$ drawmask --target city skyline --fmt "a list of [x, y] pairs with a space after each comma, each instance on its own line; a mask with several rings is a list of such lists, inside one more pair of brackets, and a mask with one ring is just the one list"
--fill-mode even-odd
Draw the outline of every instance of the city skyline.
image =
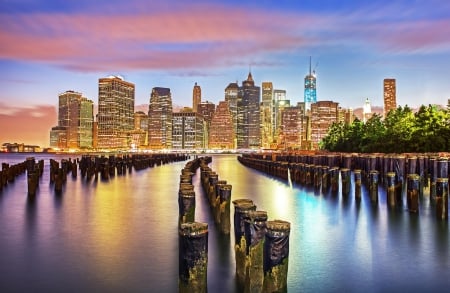
[[262, 82], [272, 82], [275, 89], [285, 89], [292, 104], [303, 101], [303, 80], [309, 70], [309, 55], [317, 75], [317, 101], [332, 100], [344, 107], [360, 108], [368, 97], [374, 106], [383, 106], [383, 79], [395, 78], [397, 82], [397, 104], [415, 107], [424, 104], [445, 104], [450, 94], [450, 86], [446, 80], [450, 72], [450, 41], [447, 37], [450, 33], [450, 4], [439, 1], [385, 1], [374, 3], [366, 1], [322, 1], [318, 3], [297, 3], [290, 1], [277, 1], [276, 5], [266, 1], [248, 1], [244, 4], [233, 1], [212, 1], [187, 4], [180, 1], [168, 1], [150, 4], [135, 0], [121, 5], [108, 1], [106, 6], [80, 0], [76, 3], [32, 2], [0, 3], [0, 43], [1, 85], [4, 90], [0, 94], [0, 124], [4, 126], [0, 141], [35, 143], [44, 146], [48, 144], [48, 129], [41, 133], [38, 125], [56, 125], [57, 95], [70, 89], [79, 92], [98, 105], [98, 79], [110, 75], [122, 75], [136, 86], [136, 105], [148, 105], [151, 89], [158, 86], [171, 88], [174, 105], [187, 106], [192, 105], [192, 87], [196, 81], [202, 89], [202, 100], [218, 103], [224, 99], [224, 90], [229, 83], [244, 80], [250, 66], [256, 85], [260, 86]]

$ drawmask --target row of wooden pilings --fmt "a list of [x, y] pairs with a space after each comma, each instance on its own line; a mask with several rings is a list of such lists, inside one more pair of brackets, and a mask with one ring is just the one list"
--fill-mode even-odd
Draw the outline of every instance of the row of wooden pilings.
[[92, 179], [98, 180], [99, 175], [102, 181], [107, 181], [117, 175], [124, 175], [132, 172], [133, 168], [136, 170], [140, 170], [173, 162], [184, 161], [189, 157], [184, 154], [127, 154], [123, 155], [110, 155], [108, 156], [84, 155], [80, 158], [75, 160], [67, 159], [62, 159], [60, 163], [56, 160], [50, 159], [50, 182], [54, 184], [55, 192], [62, 192], [63, 185], [66, 181], [68, 174], [71, 174], [73, 178], [77, 178], [77, 171], [79, 168], [81, 177], [88, 181]]
[[[232, 202], [235, 208], [234, 217], [236, 276], [240, 289], [245, 292], [287, 292], [287, 287], [290, 223], [282, 220], [268, 221], [267, 211], [257, 211], [256, 206], [251, 199], [237, 199]], [[200, 166], [201, 172], [201, 184], [205, 195], [208, 199], [216, 226], [223, 235], [230, 235], [230, 206], [232, 186], [224, 180], [219, 180], [218, 176], [208, 165], [212, 161], [211, 157], [202, 157], [187, 163], [180, 176], [179, 203], [179, 292], [207, 292], [207, 286], [208, 224], [195, 222], [195, 195], [192, 177]]]
[[28, 194], [32, 196], [35, 195], [38, 186], [39, 180], [43, 173], [44, 165], [44, 161], [40, 159], [37, 163], [33, 157], [28, 157], [25, 161], [12, 165], [7, 164], [9, 163], [2, 163], [2, 169], [0, 172], [0, 191], [9, 184], [11, 184], [15, 181], [16, 177], [26, 172], [27, 174], [28, 190]]
[[371, 201], [377, 202], [379, 197], [378, 190], [379, 185], [384, 187], [386, 191], [386, 201], [389, 207], [401, 207], [403, 203], [403, 191], [406, 186], [406, 201], [408, 210], [412, 212], [419, 212], [419, 197], [424, 196], [424, 187], [429, 190], [430, 199], [435, 205], [435, 212], [438, 219], [448, 219], [449, 166], [450, 162], [447, 157], [422, 154], [389, 155], [379, 154], [339, 154], [317, 155], [289, 155], [267, 154], [244, 154], [237, 158], [242, 164], [270, 175], [294, 182], [304, 186], [312, 186], [316, 189], [321, 189], [324, 193], [330, 191], [336, 194], [339, 190], [339, 177], [341, 185], [341, 194], [346, 197], [351, 191], [351, 172], [353, 172], [355, 186], [354, 191], [356, 200], [361, 200], [361, 187], [364, 183], [367, 188]]

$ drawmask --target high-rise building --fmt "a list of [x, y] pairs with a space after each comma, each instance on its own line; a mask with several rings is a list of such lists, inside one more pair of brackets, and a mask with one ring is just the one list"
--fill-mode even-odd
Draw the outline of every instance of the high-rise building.
[[131, 133], [134, 129], [134, 115], [135, 93], [135, 84], [125, 81], [122, 77], [116, 76], [111, 76], [99, 79], [98, 116], [97, 114], [98, 128], [98, 148], [104, 149], [117, 148], [128, 148], [131, 144]]
[[207, 101], [205, 101], [198, 104], [198, 113], [202, 115], [205, 121], [204, 136], [205, 141], [204, 142], [205, 147], [208, 148], [208, 142], [210, 126], [212, 119], [216, 109], [216, 105], [214, 103]]
[[197, 112], [198, 110], [198, 104], [202, 103], [201, 102], [201, 88], [198, 84], [197, 86], [197, 82], [196, 81], [193, 90], [193, 97], [192, 102], [193, 100], [193, 107], [192, 105], [193, 112]]
[[59, 95], [58, 116], [58, 126], [53, 128], [50, 135], [51, 138], [50, 145], [54, 147], [74, 149], [85, 148], [91, 148], [93, 145], [93, 102], [82, 96], [82, 94], [74, 91], [67, 91]]
[[222, 100], [217, 107], [211, 122], [209, 134], [209, 149], [233, 149], [234, 147], [235, 134], [234, 133], [232, 116], [228, 106], [228, 102]]
[[247, 80], [243, 81], [242, 85], [239, 89], [238, 95], [237, 112], [237, 148], [248, 149], [257, 149], [261, 147], [260, 124], [260, 87], [255, 85], [251, 72], [249, 72]]
[[187, 150], [204, 149], [204, 120], [201, 114], [194, 112], [180, 112], [178, 113], [173, 113], [172, 120], [173, 129], [172, 130], [172, 148], [175, 149], [189, 149]]
[[172, 149], [172, 114], [173, 116], [171, 93], [169, 88], [158, 87], [154, 87], [151, 92], [148, 116], [148, 144], [150, 149]]
[[396, 105], [396, 80], [394, 79], [384, 79], [383, 85], [384, 91], [384, 118], [388, 114], [390, 110], [395, 110], [397, 106]]
[[261, 111], [261, 146], [264, 148], [270, 148], [273, 141], [273, 131], [272, 118], [273, 90], [273, 86], [272, 82], [262, 82], [262, 99], [260, 111]]
[[304, 108], [297, 106], [293, 106], [291, 107], [286, 107], [281, 113], [281, 122], [279, 134], [278, 147], [279, 149], [288, 150], [297, 150], [302, 149], [302, 142], [306, 140], [306, 129], [305, 125], [304, 120], [307, 119], [303, 112]]
[[304, 81], [304, 100], [306, 109], [309, 110], [311, 109], [311, 104], [317, 102], [316, 83], [316, 78], [315, 71], [312, 71], [311, 66], [311, 58], [310, 56], [309, 73], [309, 74], [305, 76]]
[[[239, 88], [237, 81], [236, 83], [230, 83], [225, 89], [225, 95], [224, 100], [228, 103], [230, 112], [232, 116], [233, 124], [233, 131], [236, 137], [237, 130], [237, 107]], [[236, 138], [235, 139], [234, 148], [238, 147], [237, 146]]]
[[281, 122], [281, 115], [284, 108], [289, 107], [290, 107], [290, 100], [287, 100], [287, 97], [286, 90], [275, 89], [274, 92], [274, 99], [272, 105], [273, 105], [272, 112], [272, 122], [273, 136], [278, 139], [279, 138]]
[[149, 145], [148, 144], [148, 115], [141, 111], [139, 111], [134, 113], [134, 129], [132, 137], [132, 146], [136, 147]]
[[313, 149], [318, 149], [319, 143], [327, 134], [329, 128], [333, 123], [337, 122], [338, 116], [338, 103], [330, 101], [319, 101], [311, 104], [311, 113], [310, 117], [311, 121], [310, 125], [311, 129], [311, 140]]

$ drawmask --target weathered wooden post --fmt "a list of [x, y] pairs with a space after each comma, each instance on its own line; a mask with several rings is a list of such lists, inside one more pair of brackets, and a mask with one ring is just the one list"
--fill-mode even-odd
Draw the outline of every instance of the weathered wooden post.
[[245, 232], [244, 219], [247, 213], [251, 211], [256, 211], [256, 206], [252, 200], [246, 199], [238, 199], [233, 201], [235, 207], [234, 220], [235, 248], [236, 273], [236, 277], [239, 284], [243, 285], [245, 281], [245, 276], [247, 269], [246, 263], [246, 259], [247, 245], [245, 237]]
[[63, 168], [59, 168], [55, 171], [57, 172], [55, 178], [55, 182], [54, 186], [55, 192], [60, 193], [62, 192], [63, 180]]
[[436, 183], [436, 213], [437, 219], [442, 220], [447, 220], [448, 218], [448, 193], [449, 189], [448, 182], [448, 178], [437, 178]]
[[355, 191], [355, 199], [357, 200], [361, 200], [361, 195], [362, 177], [361, 170], [359, 169], [355, 169], [354, 172]]
[[179, 205], [179, 225], [190, 222], [194, 222], [195, 216], [195, 208], [196, 204], [195, 197], [195, 192], [192, 185], [188, 186], [183, 186], [183, 187], [180, 185], [178, 201]]
[[288, 272], [289, 250], [290, 223], [286, 221], [278, 220], [267, 221], [267, 230], [265, 235], [264, 250], [264, 275], [263, 292], [287, 292], [287, 278]]
[[179, 233], [179, 292], [185, 293], [196, 292], [207, 292], [207, 275], [208, 253], [208, 225], [205, 223], [194, 222], [192, 223], [185, 223], [180, 226]]
[[330, 176], [331, 190], [333, 193], [337, 193], [339, 189], [339, 169], [336, 167], [332, 167], [330, 170]]
[[437, 177], [440, 178], [447, 178], [449, 177], [448, 172], [448, 160], [445, 158], [439, 158], [439, 159], [437, 162]]
[[315, 165], [314, 168], [313, 174], [314, 187], [317, 189], [319, 189], [321, 185], [322, 177], [322, 166], [320, 165]]
[[389, 172], [386, 174], [387, 188], [387, 202], [388, 206], [393, 207], [397, 206], [396, 205], [396, 198], [397, 200], [396, 193], [396, 176], [395, 172]]
[[438, 177], [437, 172], [437, 159], [433, 157], [429, 159], [429, 163], [430, 181], [430, 197], [433, 198], [436, 196], [436, 181]]
[[407, 202], [408, 210], [411, 212], [418, 212], [419, 208], [419, 200], [418, 202], [419, 194], [419, 175], [415, 174], [408, 174], [407, 179]]
[[230, 234], [230, 205], [231, 197], [232, 185], [226, 184], [222, 185], [220, 185], [219, 190], [220, 205], [219, 206], [219, 214], [220, 232], [227, 235]]
[[378, 190], [379, 172], [376, 170], [371, 170], [369, 173], [369, 189], [370, 197], [372, 202], [378, 202]]
[[342, 192], [342, 195], [347, 195], [350, 193], [351, 181], [351, 173], [350, 169], [346, 168], [342, 168], [341, 171]]
[[327, 192], [329, 189], [330, 184], [329, 183], [329, 167], [327, 166], [322, 166], [322, 176], [321, 180], [322, 192], [323, 193]]
[[248, 268], [245, 280], [244, 292], [262, 292], [264, 279], [264, 271], [263, 267], [264, 261], [264, 241], [266, 232], [267, 212], [265, 211], [250, 211], [245, 218], [245, 235], [248, 246], [247, 256]]

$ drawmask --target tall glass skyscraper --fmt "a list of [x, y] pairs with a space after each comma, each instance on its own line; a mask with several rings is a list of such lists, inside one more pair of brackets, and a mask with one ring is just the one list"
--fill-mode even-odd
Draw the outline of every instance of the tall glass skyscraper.
[[151, 92], [148, 115], [148, 144], [151, 149], [172, 149], [172, 112], [172, 102], [170, 88], [154, 87]]
[[306, 111], [311, 109], [311, 104], [317, 102], [316, 84], [316, 80], [315, 71], [312, 71], [311, 66], [311, 57], [310, 59], [309, 74], [305, 76], [304, 83], [304, 99]]
[[239, 87], [237, 109], [237, 148], [248, 149], [257, 149], [261, 147], [260, 126], [260, 87], [256, 86], [250, 72], [249, 72], [247, 80], [243, 81], [242, 87]]
[[99, 79], [98, 116], [97, 120], [98, 124], [98, 148], [128, 148], [131, 144], [131, 133], [134, 129], [134, 114], [135, 92], [135, 85], [118, 76], [111, 76]]

